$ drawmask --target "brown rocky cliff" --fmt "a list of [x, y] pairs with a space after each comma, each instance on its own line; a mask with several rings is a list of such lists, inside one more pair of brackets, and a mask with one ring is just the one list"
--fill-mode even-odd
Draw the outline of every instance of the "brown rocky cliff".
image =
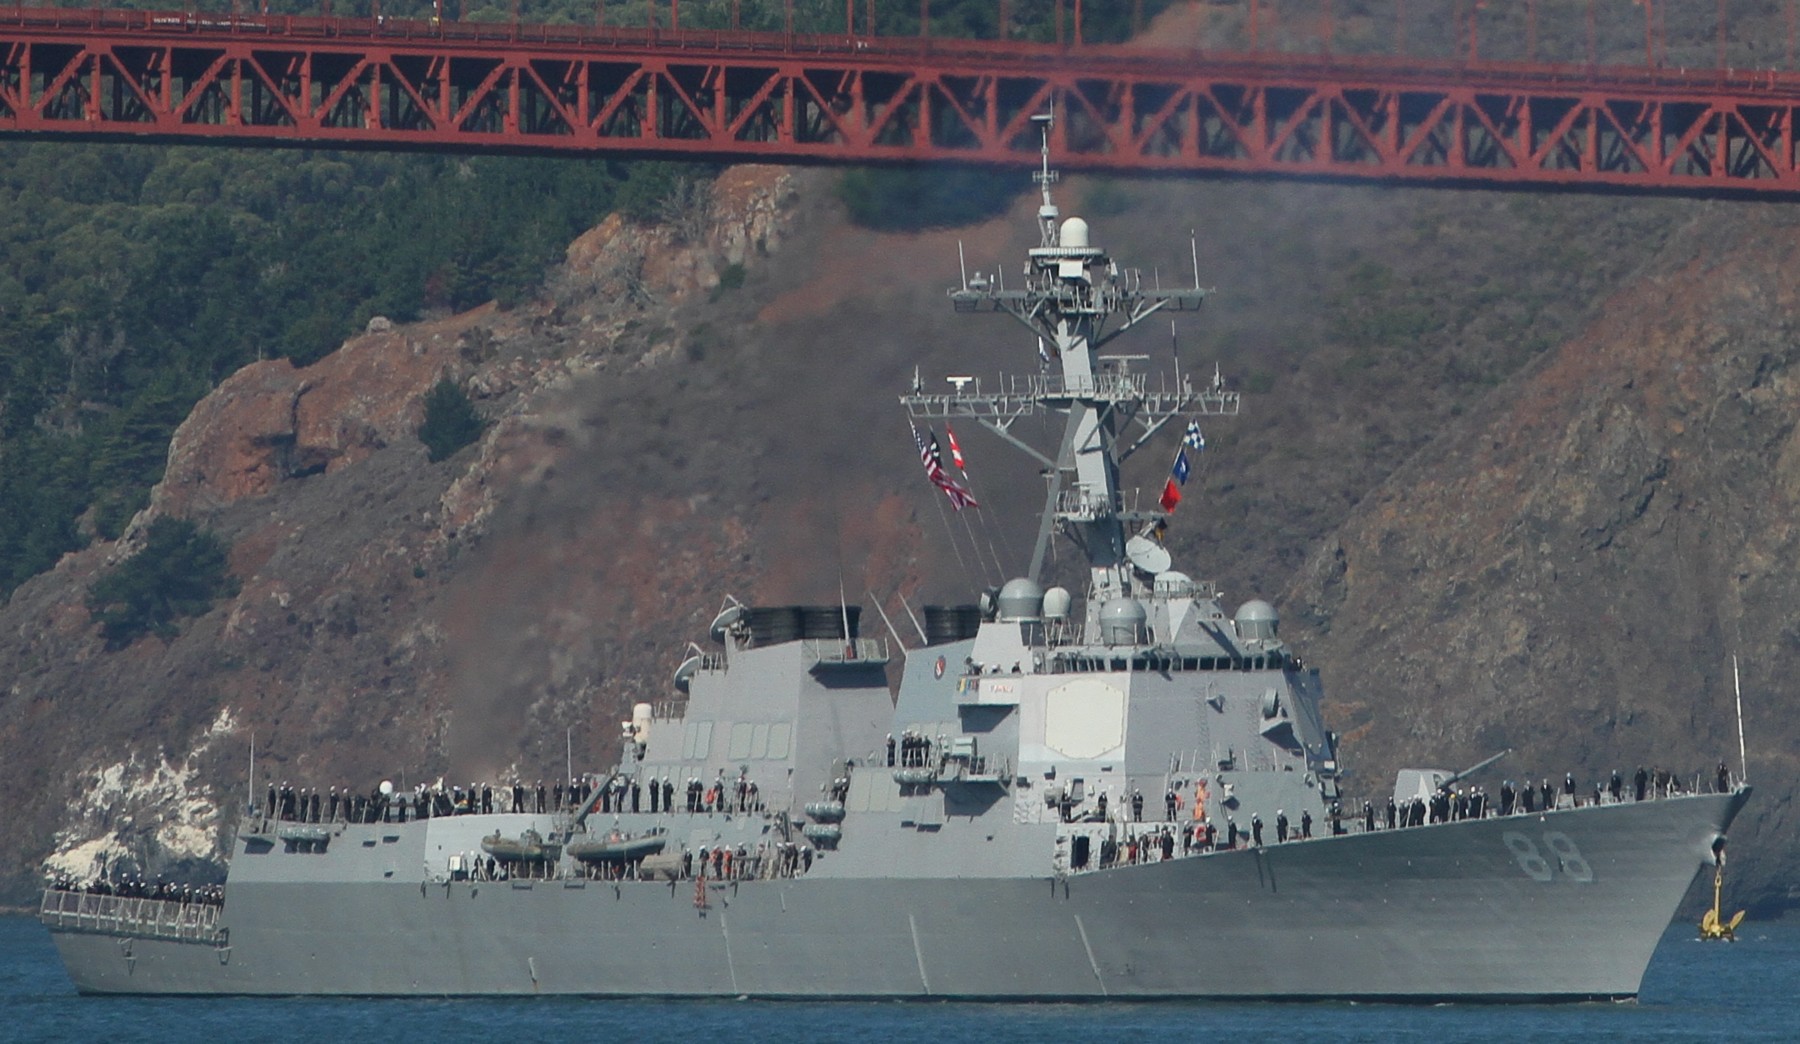
[[[97, 854], [165, 868], [210, 857], [240, 795], [253, 736], [264, 779], [364, 790], [377, 778], [494, 770], [521, 757], [511, 744], [461, 763], [447, 754], [464, 734], [491, 739], [482, 712], [504, 705], [509, 736], [528, 728], [547, 747], [551, 722], [576, 713], [591, 721], [596, 687], [614, 679], [623, 635], [594, 639], [608, 618], [658, 619], [672, 636], [714, 593], [680, 577], [725, 573], [738, 559], [745, 532], [732, 518], [689, 524], [690, 500], [632, 502], [658, 524], [646, 528], [615, 504], [595, 503], [585, 523], [613, 538], [518, 553], [520, 544], [483, 547], [496, 504], [546, 482], [562, 455], [592, 448], [565, 400], [579, 381], [628, 383], [673, 358], [674, 312], [718, 283], [721, 267], [758, 264], [777, 247], [794, 198], [791, 175], [775, 168], [739, 168], [715, 184], [692, 240], [611, 220], [574, 245], [553, 289], [560, 300], [506, 314], [487, 309], [398, 329], [382, 320], [311, 367], [271, 360], [243, 368], [199, 404], [173, 437], [165, 478], [120, 542], [79, 552], [19, 590], [0, 616], [19, 640], [0, 650], [13, 679], [0, 732], [0, 782], [24, 796], [0, 826], [13, 852], [6, 889], [14, 896], [36, 878], [48, 847], [62, 854], [57, 866], [84, 874]], [[163, 514], [197, 519], [228, 540], [240, 593], [166, 643], [151, 638], [106, 654], [81, 603], [89, 583], [133, 548], [149, 519]], [[428, 464], [415, 435], [426, 389], [446, 375], [467, 387], [491, 423], [481, 443], [440, 464]], [[654, 544], [679, 532], [686, 548], [680, 557], [630, 541]], [[657, 585], [633, 574], [640, 562], [662, 562]], [[610, 741], [609, 729], [583, 734], [585, 755]], [[512, 609], [529, 600], [542, 615], [526, 621]]]
[[1734, 832], [1734, 889], [1772, 901], [1784, 897], [1794, 851], [1789, 805], [1800, 775], [1783, 679], [1800, 640], [1793, 618], [1800, 587], [1793, 565], [1800, 557], [1800, 376], [1794, 317], [1800, 302], [1790, 278], [1800, 245], [1790, 226], [1723, 247], [1699, 230], [1671, 245], [1670, 257], [1692, 254], [1606, 300], [1591, 324], [1460, 426], [1436, 440], [1364, 501], [1308, 564], [1287, 602], [1317, 662], [1366, 666], [1333, 672], [1332, 718], [1344, 731], [1358, 779], [1379, 780], [1425, 756], [1456, 768], [1508, 747], [1517, 751], [1493, 770], [1490, 789], [1503, 777], [1558, 780], [1572, 770], [1585, 786], [1616, 769], [1629, 778], [1640, 764], [1710, 781], [1720, 758], [1739, 772], [1730, 658], [1742, 657], [1751, 779], [1760, 792]]

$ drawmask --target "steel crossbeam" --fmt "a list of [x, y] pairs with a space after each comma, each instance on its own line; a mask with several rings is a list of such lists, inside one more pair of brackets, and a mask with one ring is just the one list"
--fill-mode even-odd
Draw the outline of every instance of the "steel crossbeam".
[[1030, 115], [1057, 106], [1057, 163], [1072, 168], [1746, 192], [1800, 192], [1800, 150], [1794, 139], [1800, 75], [1512, 62], [1445, 62], [1284, 54], [1220, 54], [1102, 46], [1067, 47], [1009, 42], [508, 25], [0, 7], [0, 133], [467, 151], [658, 154], [769, 161], [1036, 163], [1039, 143]]

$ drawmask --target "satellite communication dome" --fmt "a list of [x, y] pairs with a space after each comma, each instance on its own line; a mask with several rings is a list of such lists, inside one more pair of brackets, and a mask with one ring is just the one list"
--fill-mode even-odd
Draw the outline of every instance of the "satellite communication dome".
[[1099, 621], [1103, 639], [1107, 645], [1136, 645], [1149, 616], [1142, 602], [1132, 598], [1113, 598], [1101, 607]]
[[387, 780], [382, 780], [379, 785], [379, 793], [385, 796], [393, 795], [394, 790], [394, 786], [392, 782]]
[[703, 661], [701, 656], [696, 655], [686, 658], [678, 667], [673, 678], [673, 687], [684, 694], [689, 694], [692, 677], [699, 669]]
[[716, 642], [723, 642], [730, 629], [736, 625], [748, 615], [745, 607], [739, 604], [734, 604], [729, 606], [716, 616], [709, 629], [710, 636]]
[[1068, 590], [1060, 586], [1055, 586], [1048, 589], [1043, 595], [1042, 610], [1045, 618], [1059, 620], [1065, 619], [1069, 616], [1072, 604], [1072, 596]]
[[1138, 533], [1127, 540], [1125, 548], [1127, 559], [1140, 571], [1153, 577], [1168, 570], [1172, 563], [1172, 558], [1168, 550], [1154, 539]]
[[1237, 611], [1235, 618], [1239, 637], [1249, 639], [1272, 639], [1277, 636], [1279, 617], [1277, 610], [1269, 603], [1260, 599], [1253, 599], [1242, 604]]
[[1060, 246], [1067, 248], [1085, 249], [1090, 247], [1089, 226], [1085, 220], [1079, 217], [1072, 216], [1062, 222], [1059, 239]]
[[1008, 581], [1001, 589], [997, 599], [998, 617], [1002, 620], [1035, 620], [1041, 617], [1044, 595], [1043, 587], [1028, 578], [1015, 578]]

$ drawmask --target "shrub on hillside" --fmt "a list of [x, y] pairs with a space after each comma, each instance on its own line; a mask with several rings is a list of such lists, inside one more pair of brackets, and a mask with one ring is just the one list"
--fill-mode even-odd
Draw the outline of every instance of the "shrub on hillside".
[[441, 461], [479, 438], [485, 425], [469, 399], [457, 383], [445, 376], [426, 395], [423, 421], [417, 430], [417, 435], [427, 448], [431, 462]]
[[236, 594], [237, 582], [227, 571], [227, 548], [217, 537], [185, 520], [162, 517], [150, 523], [144, 547], [91, 586], [86, 602], [91, 618], [100, 623], [108, 648], [121, 648], [149, 633], [168, 640], [178, 634], [178, 621], [207, 613], [216, 598]]

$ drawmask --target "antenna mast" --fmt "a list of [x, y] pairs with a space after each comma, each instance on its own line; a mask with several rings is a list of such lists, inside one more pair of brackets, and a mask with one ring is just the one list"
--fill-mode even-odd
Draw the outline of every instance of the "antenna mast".
[[1744, 738], [1740, 674], [1737, 654], [1733, 654], [1734, 689], [1736, 704], [1737, 729], [1740, 748], [1740, 783], [1747, 783], [1747, 758]]
[[[1126, 550], [1127, 539], [1168, 516], [1159, 504], [1141, 505], [1120, 487], [1120, 464], [1178, 415], [1236, 415], [1240, 397], [1219, 387], [1195, 389], [1183, 374], [1153, 390], [1147, 372], [1133, 363], [1147, 356], [1101, 355], [1102, 347], [1156, 313], [1198, 310], [1209, 292], [1198, 287], [1146, 287], [1134, 271], [1124, 270], [1091, 239], [1089, 223], [1078, 217], [1063, 218], [1051, 191], [1059, 176], [1049, 163], [1054, 109], [1031, 117], [1041, 132], [1041, 165], [1032, 175], [1042, 198], [1036, 217], [1041, 245], [1028, 250], [1024, 286], [1016, 289], [976, 281], [949, 291], [956, 312], [996, 312], [1009, 315], [1036, 335], [1039, 372], [1002, 380], [998, 391], [957, 385], [947, 394], [927, 393], [916, 385], [902, 400], [912, 420], [974, 420], [1035, 460], [1046, 477], [1045, 501], [1027, 577], [1038, 581], [1046, 568], [1052, 534], [1061, 533], [1079, 546], [1089, 570], [1088, 626], [1097, 633], [1099, 608], [1112, 599], [1148, 594], [1150, 580], [1139, 578]], [[1033, 415], [1061, 417], [1061, 442], [1054, 448], [1033, 447], [1012, 430], [1019, 419]]]

